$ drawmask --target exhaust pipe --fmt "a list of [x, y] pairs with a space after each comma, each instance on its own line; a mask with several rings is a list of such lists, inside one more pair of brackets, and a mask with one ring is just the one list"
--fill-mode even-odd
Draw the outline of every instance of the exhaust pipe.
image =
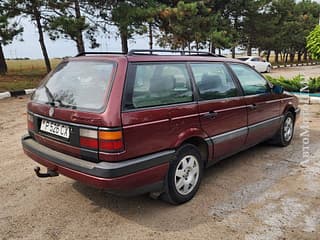
[[38, 166], [34, 168], [34, 170], [37, 176], [40, 178], [54, 177], [59, 176], [59, 173], [53, 170], [47, 169], [47, 173], [40, 173], [40, 167]]

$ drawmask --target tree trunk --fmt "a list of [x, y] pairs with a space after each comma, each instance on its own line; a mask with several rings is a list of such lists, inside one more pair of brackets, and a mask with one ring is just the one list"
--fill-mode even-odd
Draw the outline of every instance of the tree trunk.
[[120, 29], [120, 35], [122, 48], [122, 52], [124, 53], [128, 53], [128, 39], [127, 32], [126, 28], [125, 30], [121, 29], [123, 30]]
[[271, 50], [268, 50], [267, 52], [267, 56], [266, 59], [268, 63], [270, 59]]
[[231, 52], [232, 50], [232, 58], [235, 58], [235, 47], [232, 47]]
[[292, 64], [294, 61], [295, 56], [295, 52], [291, 52], [290, 55], [290, 63]]
[[213, 42], [210, 42], [210, 52], [214, 54], [215, 54], [215, 51], [216, 49]]
[[288, 55], [290, 54], [286, 53], [285, 54], [285, 63], [289, 62], [288, 61]]
[[[78, 52], [79, 53], [85, 52], [85, 48], [82, 34], [82, 30], [79, 30], [76, 38], [76, 41]], [[77, 19], [80, 19], [81, 17], [80, 5], [78, 0], [75, 0], [75, 14]]]
[[199, 51], [199, 43], [200, 42], [196, 41], [196, 51]]
[[34, 9], [34, 13], [37, 27], [39, 36], [39, 41], [41, 48], [45, 63], [47, 72], [48, 74], [51, 70], [51, 66], [47, 51], [44, 40], [43, 31], [41, 23], [41, 17], [40, 13], [36, 7]]
[[304, 61], [307, 61], [307, 55], [308, 57], [307, 50], [305, 50], [304, 53], [303, 57]]
[[249, 42], [247, 48], [247, 54], [248, 56], [252, 56], [252, 49], [250, 41]]
[[298, 53], [298, 63], [302, 62], [301, 61], [302, 56], [302, 52], [300, 50]]
[[275, 52], [275, 63], [277, 63], [278, 65], [279, 59], [279, 53], [276, 49]]
[[153, 31], [152, 27], [152, 23], [149, 23], [149, 48], [152, 49], [153, 49], [153, 34], [152, 29]]
[[223, 55], [221, 53], [221, 48], [219, 48], [218, 51], [219, 55]]
[[1, 43], [0, 46], [0, 73], [1, 75], [5, 75], [6, 74], [8, 69], [7, 70], [7, 66], [5, 58], [2, 47]]

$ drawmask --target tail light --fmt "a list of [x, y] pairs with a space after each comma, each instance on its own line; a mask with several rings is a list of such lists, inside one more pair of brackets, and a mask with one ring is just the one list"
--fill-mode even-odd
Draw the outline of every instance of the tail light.
[[33, 115], [32, 115], [29, 113], [27, 113], [27, 124], [28, 130], [34, 130], [34, 119]]
[[109, 152], [119, 152], [123, 150], [124, 148], [122, 131], [120, 130], [115, 131], [105, 130], [100, 130], [99, 133], [99, 150]]
[[98, 130], [100, 131], [85, 129], [80, 129], [80, 146], [86, 148], [93, 149], [106, 152], [118, 152], [123, 151], [124, 148], [122, 132], [121, 130]]
[[80, 146], [85, 148], [94, 149], [98, 149], [98, 135], [96, 130], [84, 129], [80, 129]]

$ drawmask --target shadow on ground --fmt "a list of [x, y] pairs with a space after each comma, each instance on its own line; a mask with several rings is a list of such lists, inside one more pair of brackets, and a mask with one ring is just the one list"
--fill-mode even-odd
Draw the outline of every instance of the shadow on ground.
[[[146, 195], [127, 198], [115, 196], [107, 193], [101, 190], [96, 190], [78, 182], [73, 183], [73, 188], [89, 199], [94, 206], [92, 213], [104, 211], [108, 210], [120, 216], [136, 223], [153, 229], [159, 231], [179, 231], [192, 228], [213, 218], [219, 222], [232, 212], [240, 210], [259, 197], [278, 180], [288, 175], [291, 170], [298, 165], [301, 160], [301, 140], [297, 132], [295, 138], [290, 146], [282, 148], [265, 144], [261, 144], [218, 163], [212, 167], [206, 170], [204, 177], [199, 190], [195, 198], [191, 201], [185, 204], [178, 206], [173, 206], [159, 200], [153, 200]], [[314, 137], [318, 135], [318, 132], [313, 132]]]

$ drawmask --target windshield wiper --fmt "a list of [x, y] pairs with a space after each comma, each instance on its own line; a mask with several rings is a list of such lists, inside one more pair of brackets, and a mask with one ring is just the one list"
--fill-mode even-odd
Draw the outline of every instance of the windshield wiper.
[[60, 99], [55, 99], [53, 95], [47, 86], [45, 85], [44, 87], [49, 101], [46, 103], [48, 103], [52, 106], [58, 106], [62, 107], [75, 109], [77, 108], [76, 106], [63, 103]]
[[55, 100], [54, 99], [54, 103], [58, 103], [60, 107], [70, 108], [74, 109], [78, 108], [76, 106], [64, 103], [59, 99]]
[[49, 101], [46, 103], [48, 103], [53, 106], [55, 106], [55, 100], [53, 95], [47, 86], [45, 84], [44, 89], [45, 87], [45, 91]]

